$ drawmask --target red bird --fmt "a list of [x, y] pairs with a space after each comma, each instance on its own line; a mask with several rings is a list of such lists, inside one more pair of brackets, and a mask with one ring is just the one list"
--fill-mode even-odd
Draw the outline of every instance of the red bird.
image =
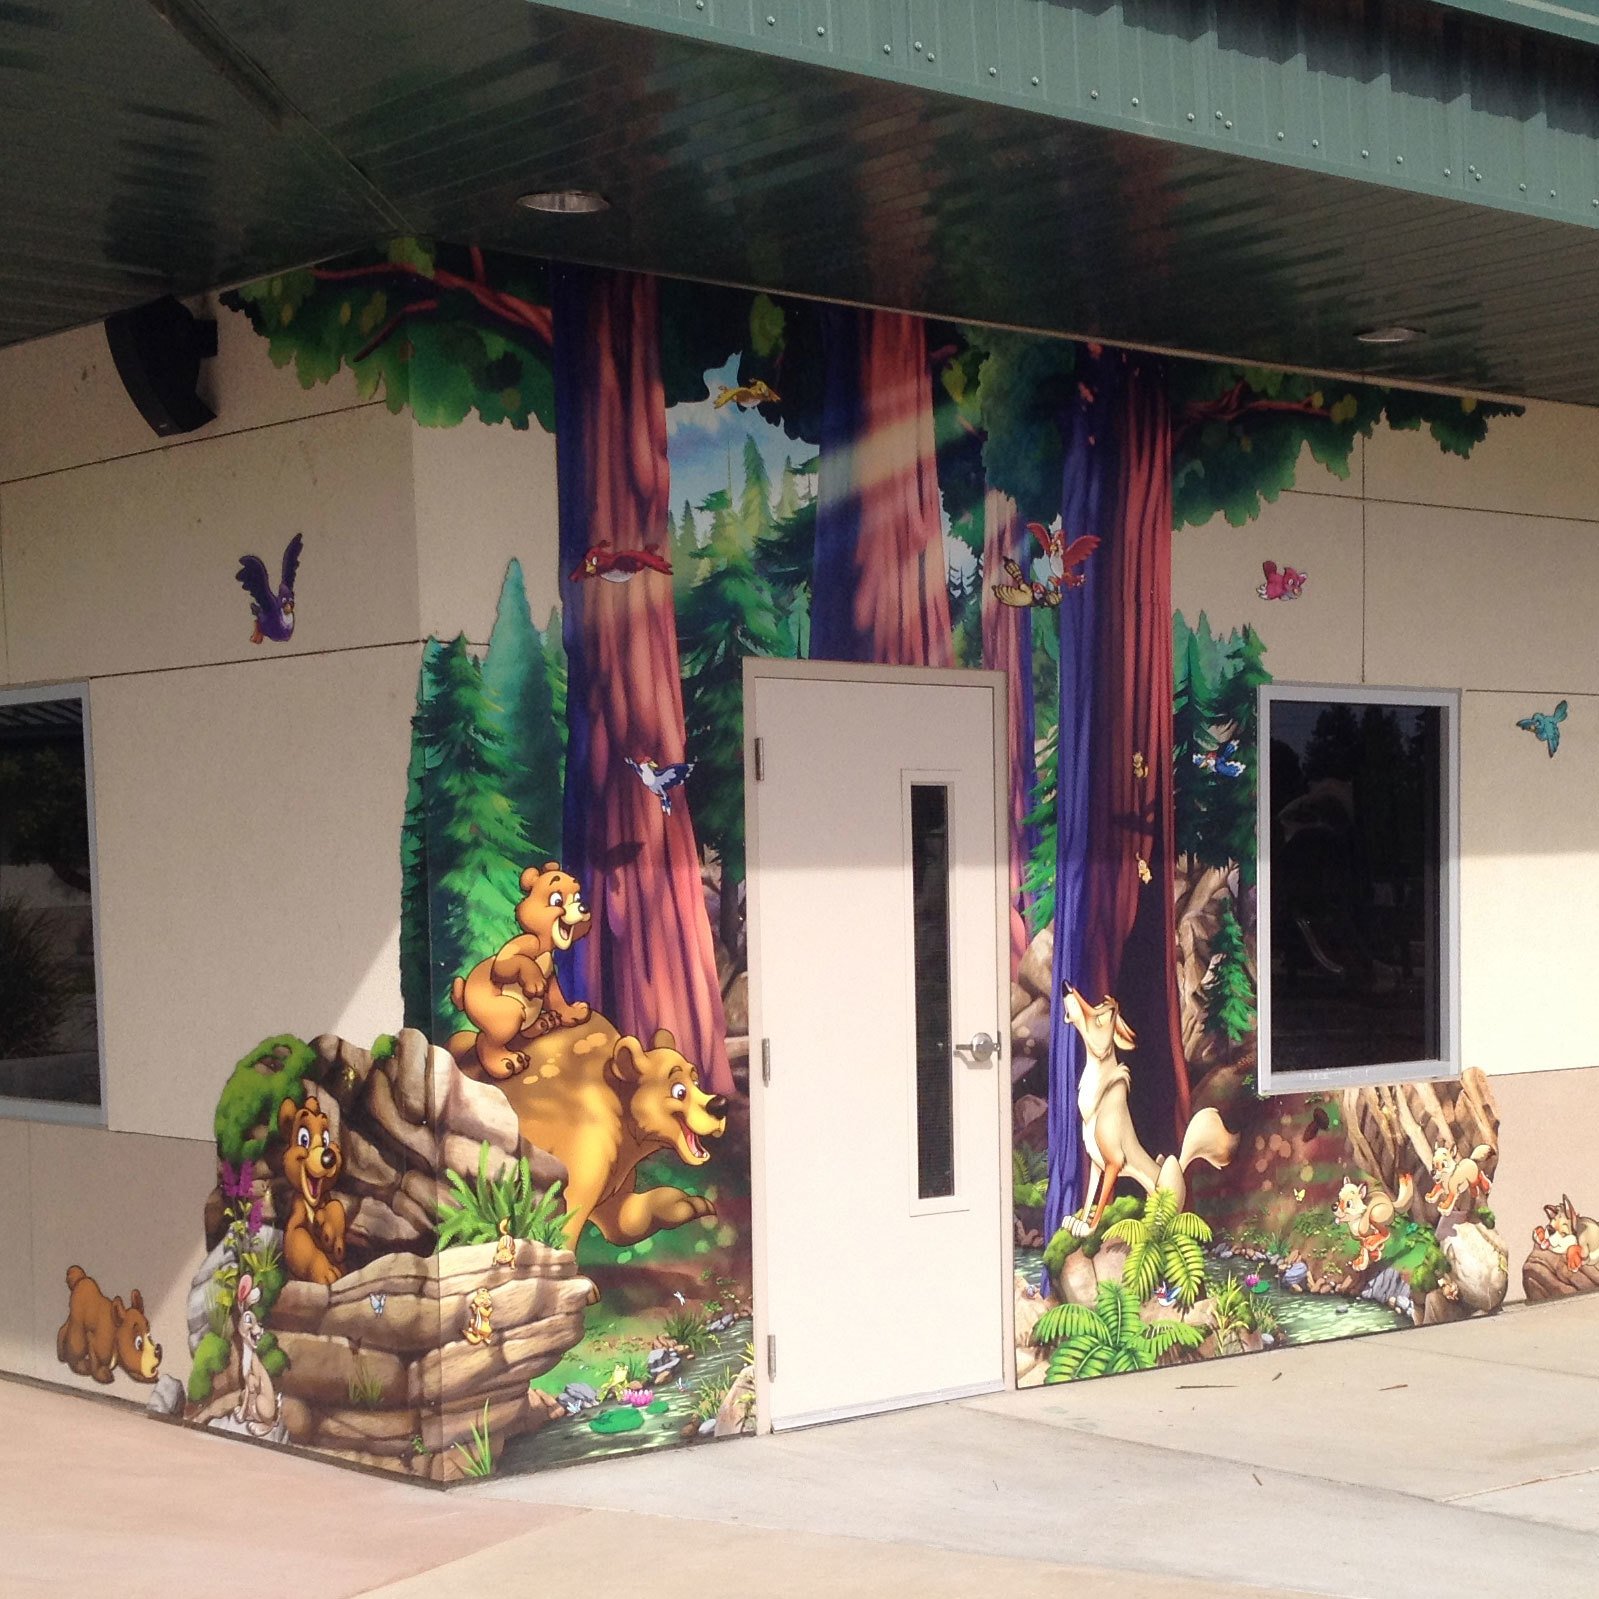
[[1027, 527], [1041, 547], [1048, 570], [1047, 579], [1050, 583], [1068, 588], [1080, 588], [1086, 580], [1086, 574], [1071, 570], [1086, 561], [1099, 547], [1101, 540], [1095, 535], [1084, 535], [1066, 544], [1064, 529], [1051, 531], [1039, 522], [1028, 522]]
[[673, 570], [670, 562], [660, 554], [658, 544], [650, 544], [639, 550], [613, 552], [607, 542], [603, 541], [589, 548], [578, 568], [571, 572], [569, 581], [576, 582], [596, 577], [615, 583], [628, 582], [641, 571], [650, 570], [671, 576]]
[[1265, 600], [1290, 600], [1299, 598], [1309, 575], [1290, 567], [1279, 569], [1274, 561], [1266, 560], [1261, 563], [1265, 580], [1257, 588], [1258, 595]]

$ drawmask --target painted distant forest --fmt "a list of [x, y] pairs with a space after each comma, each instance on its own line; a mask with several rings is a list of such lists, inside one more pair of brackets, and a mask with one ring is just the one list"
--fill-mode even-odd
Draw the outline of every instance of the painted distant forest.
[[[1427, 429], [1442, 450], [1464, 458], [1507, 407], [1241, 366], [1177, 361], [1111, 347], [405, 241], [383, 253], [278, 276], [239, 291], [231, 301], [309, 385], [348, 366], [365, 392], [432, 428], [476, 422], [556, 435], [560, 548], [530, 548], [502, 574], [494, 633], [482, 658], [462, 638], [429, 641], [421, 662], [403, 838], [402, 969], [406, 1022], [442, 1045], [468, 1026], [451, 986], [513, 933], [524, 869], [553, 861], [580, 883], [592, 928], [553, 959], [562, 992], [640, 1039], [667, 1028], [707, 1088], [734, 1107], [711, 1168], [720, 1194], [708, 1261], [748, 1306], [747, 1153], [739, 1143], [748, 1053], [741, 660], [749, 655], [1000, 669], [1009, 677], [1009, 877], [1021, 1380], [1053, 1380], [1293, 1339], [1255, 1293], [1264, 1272], [1276, 1297], [1319, 1288], [1355, 1300], [1387, 1264], [1404, 1268], [1368, 1306], [1392, 1317], [1450, 1279], [1441, 1233], [1420, 1202], [1369, 1261], [1357, 1230], [1320, 1219], [1347, 1177], [1395, 1189], [1404, 1160], [1365, 1127], [1370, 1104], [1261, 1100], [1254, 1093], [1256, 688], [1269, 678], [1267, 640], [1227, 619], [1173, 613], [1172, 539], [1202, 539], [1215, 518], [1242, 526], [1305, 472], [1346, 476], [1355, 442], [1379, 428]], [[1065, 1015], [1068, 986], [1095, 1007], [1110, 995], [1138, 1036], [1129, 1112], [1151, 1149], [1178, 1148], [1205, 1106], [1241, 1141], [1230, 1165], [1194, 1167], [1185, 1197], [1122, 1186], [1094, 1219], [1078, 1101], [1087, 1034]], [[678, 1279], [628, 1291], [622, 1277], [647, 1262], [589, 1232], [576, 1242], [579, 1261], [615, 1272], [587, 1337], [620, 1305], [627, 1332], [654, 1328]], [[525, 573], [558, 562], [560, 605], [531, 616]], [[1466, 1112], [1442, 1102], [1427, 1126], [1452, 1141]], [[672, 1256], [694, 1223], [656, 1234], [654, 1260]]]

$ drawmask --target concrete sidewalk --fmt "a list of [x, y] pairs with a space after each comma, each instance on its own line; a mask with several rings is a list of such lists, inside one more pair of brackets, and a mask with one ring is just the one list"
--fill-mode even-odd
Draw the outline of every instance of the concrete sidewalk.
[[529, 1591], [646, 1592], [654, 1599], [790, 1596], [1146, 1595], [1153, 1599], [1450, 1592], [1452, 1599], [1585, 1595], [1599, 1591], [1599, 1302], [1572, 1301], [1475, 1322], [939, 1406], [798, 1433], [498, 1481], [441, 1494], [147, 1421], [131, 1410], [19, 1384], [0, 1383], [0, 1596], [99, 1592], [182, 1599], [266, 1581], [277, 1548], [298, 1565], [315, 1562], [318, 1599], [409, 1599], [466, 1592], [478, 1599], [522, 1599]]

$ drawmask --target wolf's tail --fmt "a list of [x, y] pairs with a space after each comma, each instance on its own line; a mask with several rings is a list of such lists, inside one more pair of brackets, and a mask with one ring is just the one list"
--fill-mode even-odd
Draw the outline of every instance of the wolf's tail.
[[1228, 1131], [1215, 1107], [1206, 1107], [1197, 1112], [1190, 1121], [1185, 1133], [1179, 1160], [1181, 1167], [1185, 1169], [1196, 1160], [1203, 1160], [1219, 1170], [1230, 1164], [1238, 1143], [1238, 1135]]
[[1397, 1184], [1394, 1202], [1396, 1213], [1408, 1211], [1414, 1198], [1414, 1181], [1411, 1173], [1407, 1172], [1401, 1175]]

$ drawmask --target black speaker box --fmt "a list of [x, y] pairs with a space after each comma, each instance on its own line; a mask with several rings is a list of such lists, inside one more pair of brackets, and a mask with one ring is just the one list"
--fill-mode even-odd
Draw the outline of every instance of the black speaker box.
[[215, 412], [195, 393], [201, 360], [216, 355], [217, 333], [215, 321], [197, 318], [176, 299], [170, 296], [111, 316], [104, 321], [108, 344], [120, 379], [138, 411], [157, 435], [168, 436], [191, 432], [214, 420]]

